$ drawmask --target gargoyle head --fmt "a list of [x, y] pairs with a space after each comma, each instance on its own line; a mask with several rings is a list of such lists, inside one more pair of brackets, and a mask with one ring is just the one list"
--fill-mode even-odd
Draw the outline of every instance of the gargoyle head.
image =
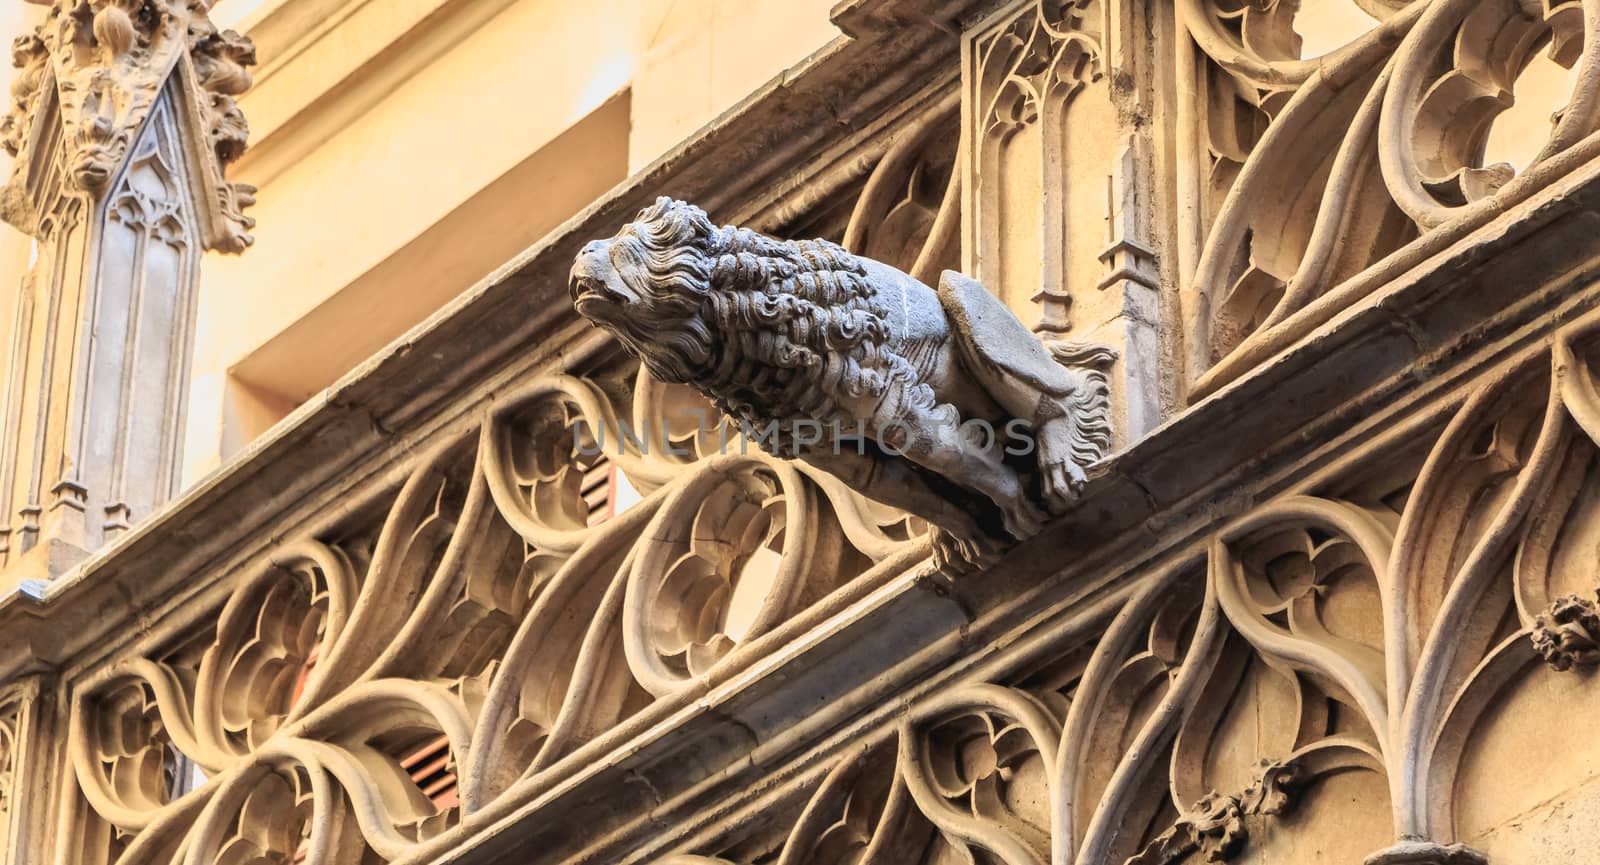
[[662, 196], [610, 239], [592, 241], [576, 257], [568, 286], [579, 313], [609, 331], [659, 379], [679, 383], [691, 381], [696, 370], [703, 369], [712, 351], [712, 325], [704, 301], [712, 289], [712, 270], [722, 243], [719, 229], [695, 206]]

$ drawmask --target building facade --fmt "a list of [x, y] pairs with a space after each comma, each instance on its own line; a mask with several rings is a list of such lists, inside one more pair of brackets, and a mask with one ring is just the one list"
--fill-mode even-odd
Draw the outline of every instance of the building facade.
[[[1600, 607], [1600, 311], [1600, 5], [1589, 0], [883, 0], [576, 4], [517, 0], [59, 0], [18, 13], [13, 104], [0, 133], [14, 160], [0, 206], [10, 223], [0, 538], [0, 863], [659, 863], [665, 865], [892, 863], [1527, 865], [1594, 861], [1600, 818]], [[948, 269], [974, 278], [1030, 331], [994, 353], [1036, 344], [1086, 384], [1097, 426], [1087, 480], [1072, 507], [977, 567], [939, 557], [926, 520], [874, 500], [841, 474], [763, 452], [693, 388], [661, 380], [573, 309], [573, 261], [663, 196], [699, 204], [715, 222], [789, 239], [821, 238], [934, 285]]]

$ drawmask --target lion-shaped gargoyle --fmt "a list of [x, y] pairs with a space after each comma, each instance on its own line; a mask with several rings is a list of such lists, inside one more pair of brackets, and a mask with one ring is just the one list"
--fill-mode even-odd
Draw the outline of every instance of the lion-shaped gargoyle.
[[1021, 540], [1039, 531], [1047, 517], [1071, 505], [1085, 481], [1084, 466], [1100, 456], [1109, 440], [1103, 391], [1054, 360], [1042, 344], [1000, 301], [971, 279], [947, 270], [935, 290], [892, 266], [857, 256], [826, 240], [781, 241], [747, 229], [716, 225], [695, 205], [661, 197], [612, 238], [587, 243], [572, 266], [570, 290], [579, 313], [610, 332], [660, 380], [694, 386], [737, 422], [767, 433], [756, 438], [774, 456], [804, 459], [872, 499], [920, 516], [936, 527], [935, 559], [984, 562], [1011, 538]]

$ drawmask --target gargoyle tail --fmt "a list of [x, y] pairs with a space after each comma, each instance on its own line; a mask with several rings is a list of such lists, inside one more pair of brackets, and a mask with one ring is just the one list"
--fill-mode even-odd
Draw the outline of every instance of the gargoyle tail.
[[1112, 441], [1111, 405], [1108, 372], [1117, 357], [1115, 349], [1103, 344], [1047, 339], [1046, 345], [1054, 359], [1073, 373], [1079, 384], [1067, 398], [1068, 418], [1072, 459], [1080, 466], [1088, 466], [1102, 459], [1110, 452]]

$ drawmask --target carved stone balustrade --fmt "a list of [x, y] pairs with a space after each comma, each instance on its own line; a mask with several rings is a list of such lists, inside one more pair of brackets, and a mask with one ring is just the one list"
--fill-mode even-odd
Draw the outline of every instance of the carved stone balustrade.
[[[1364, 135], [1450, 113], [1437, 101], [1479, 91], [1406, 78], [1405, 69], [1449, 77], [1439, 57], [1407, 66], [1426, 35], [1523, 56], [1543, 38], [1523, 17], [1459, 18], [1460, 3], [1422, 2], [1396, 10], [1352, 51], [1315, 64], [1292, 58], [1291, 3], [976, 3], [858, 0], [836, 12], [851, 34], [744, 104], [305, 406], [250, 453], [133, 529], [40, 597], [16, 593], [0, 603], [0, 861], [68, 863], [951, 863], [1143, 865], [1207, 862], [1545, 863], [1593, 845], [1597, 550], [1600, 526], [1600, 173], [1580, 126], [1522, 178], [1432, 165], [1408, 198], [1389, 185], [1383, 147], [1363, 158]], [[1124, 97], [1103, 150], [1045, 147], [1047, 130], [1006, 129], [1005, 196], [1019, 196], [1029, 169], [1108, 191], [1052, 216], [1040, 200], [998, 214], [1076, 233], [1094, 199], [1112, 240], [1041, 262], [1099, 275], [1086, 290], [1119, 292], [1078, 305], [1080, 281], [1015, 294], [1016, 257], [1000, 259], [1001, 295], [1052, 339], [1100, 346], [1111, 391], [1165, 413], [1150, 432], [1127, 421], [1074, 508], [986, 569], [958, 575], [930, 567], [923, 523], [870, 501], [828, 475], [747, 448], [690, 390], [652, 380], [570, 308], [566, 277], [576, 254], [663, 194], [703, 204], [716, 219], [787, 237], [825, 237], [921, 277], [962, 263], [993, 219], [972, 94], [1043, 85], [1078, 90], [1038, 115]], [[1327, 98], [1356, 114], [1316, 120], [1357, 137], [1330, 157], [1367, 165], [1349, 190], [1393, 199], [1359, 216], [1303, 225], [1378, 258], [1343, 262], [1278, 293], [1267, 276], [1217, 282], [1250, 244], [1290, 244], [1289, 220], [1254, 184], [1274, 159], [1321, 159], [1305, 142], [1273, 145], [1302, 103]], [[1239, 93], [1274, 118], [1258, 142], [1214, 157], [1221, 207], [1203, 248], [1181, 191], [1177, 134], [1245, 133], [1254, 123], [1198, 124], [1191, 111], [1232, 110]], [[1571, 3], [1544, 10], [1561, 56], [1585, 56]], [[1006, 45], [1009, 71], [977, 87], [974, 49]], [[1156, 337], [1154, 378], [1118, 366], [1145, 336]], [[1234, 88], [1198, 106], [1181, 76]], [[1386, 234], [1390, 203], [1415, 227]], [[1340, 176], [1279, 166], [1278, 180]], [[1192, 406], [1179, 382], [1209, 374]], [[1152, 294], [1155, 321], [1126, 312]], [[1219, 316], [1195, 322], [1201, 296]]]

